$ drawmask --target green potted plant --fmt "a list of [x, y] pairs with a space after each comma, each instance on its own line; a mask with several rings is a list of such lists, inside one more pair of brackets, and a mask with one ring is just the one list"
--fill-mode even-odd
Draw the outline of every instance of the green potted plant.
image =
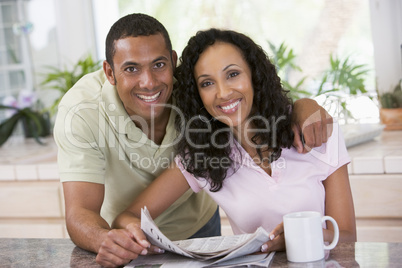
[[339, 114], [343, 114], [346, 124], [349, 118], [354, 118], [347, 107], [347, 100], [349, 96], [351, 96], [368, 93], [365, 86], [365, 80], [369, 70], [365, 64], [356, 64], [351, 61], [349, 56], [343, 59], [330, 55], [330, 68], [324, 72], [314, 97], [324, 96], [323, 106], [329, 105], [334, 102], [338, 104]]
[[90, 54], [85, 57], [81, 59], [75, 64], [71, 70], [64, 68], [60, 69], [52, 66], [48, 66], [49, 72], [45, 74], [44, 80], [41, 84], [45, 89], [49, 89], [56, 90], [60, 92], [59, 96], [48, 109], [48, 110], [52, 116], [56, 113], [58, 105], [60, 101], [64, 95], [77, 81], [85, 75], [101, 68], [101, 61], [94, 61]]
[[293, 49], [289, 48], [283, 41], [278, 47], [272, 43], [268, 41], [269, 46], [272, 53], [271, 59], [273, 63], [276, 67], [277, 71], [283, 85], [289, 92], [290, 97], [295, 100], [305, 97], [311, 96], [311, 93], [307, 91], [302, 87], [307, 77], [305, 76], [299, 80], [296, 84], [292, 85], [289, 80], [289, 72], [294, 70], [302, 73], [302, 70], [295, 62], [296, 55], [294, 54]]
[[39, 107], [40, 102], [36, 100], [36, 94], [32, 91], [23, 90], [19, 93], [18, 100], [15, 97], [11, 96], [6, 97], [0, 105], [0, 110], [4, 110], [6, 119], [0, 123], [0, 146], [2, 146], [9, 138], [13, 133], [20, 121], [22, 124], [24, 133], [26, 138], [33, 137], [38, 143], [42, 143], [39, 137], [44, 137], [50, 135], [50, 126], [49, 113]]
[[381, 107], [380, 108], [380, 118], [381, 122], [385, 125], [385, 130], [402, 130], [402, 78], [398, 85], [397, 84], [392, 92], [388, 92], [381, 94], [378, 93], [378, 95]]
[[[283, 42], [277, 47], [268, 41], [270, 49], [273, 55], [271, 59], [276, 66], [283, 85], [289, 92], [291, 98], [295, 100], [304, 97], [313, 97], [323, 100], [322, 105], [327, 106], [333, 113], [338, 112], [344, 116], [345, 121], [352, 116], [347, 107], [346, 96], [362, 94], [367, 93], [364, 82], [367, 74], [369, 71], [366, 65], [362, 64], [361, 65], [352, 63], [349, 56], [343, 59], [330, 55], [330, 68], [324, 72], [320, 78], [315, 80], [318, 86], [316, 90], [306, 90], [304, 84], [308, 76], [303, 77], [293, 85], [289, 82], [288, 75], [290, 71], [295, 71], [302, 72], [301, 68], [295, 64], [296, 56], [291, 48], [290, 48]], [[340, 105], [331, 105], [335, 102]], [[334, 108], [338, 111], [332, 111]]]
[[[52, 66], [46, 67], [50, 70], [45, 76], [44, 80], [41, 84], [46, 89], [52, 89], [60, 92], [60, 96], [55, 100], [51, 106], [46, 108], [40, 107], [39, 103], [34, 96], [19, 98], [23, 101], [20, 104], [14, 97], [10, 96], [6, 97], [2, 104], [0, 104], [0, 110], [6, 111], [6, 119], [0, 122], [0, 146], [4, 144], [13, 133], [19, 122], [22, 122], [25, 137], [31, 137], [35, 138], [37, 142], [41, 143], [39, 137], [43, 137], [50, 134], [50, 116], [56, 113], [58, 104], [66, 92], [81, 78], [86, 74], [98, 70], [101, 66], [101, 61], [94, 61], [91, 55], [88, 55], [77, 62], [70, 71], [66, 68], [60, 69]], [[27, 93], [25, 91], [21, 91], [19, 95]], [[27, 104], [26, 102], [27, 98], [31, 102]]]

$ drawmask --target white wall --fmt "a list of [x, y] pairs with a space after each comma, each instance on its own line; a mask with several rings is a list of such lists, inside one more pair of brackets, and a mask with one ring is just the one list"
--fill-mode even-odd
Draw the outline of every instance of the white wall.
[[[28, 21], [33, 23], [34, 29], [30, 36], [32, 55], [36, 74], [46, 72], [46, 66], [65, 67], [69, 69], [80, 59], [90, 53], [96, 60], [105, 58], [104, 45], [107, 33], [112, 25], [119, 17], [118, 6], [117, 0], [30, 0], [27, 4], [27, 11]], [[37, 83], [41, 81], [39, 76]]]
[[96, 59], [105, 59], [105, 41], [107, 33], [114, 22], [119, 18], [118, 5], [117, 0], [55, 0], [55, 11], [57, 15], [57, 26], [59, 49], [62, 63], [67, 65], [76, 62], [85, 55], [89, 53]]
[[105, 42], [107, 34], [112, 25], [119, 19], [119, 15], [118, 4], [117, 0], [92, 0], [93, 4], [93, 13], [95, 25], [94, 29], [95, 31], [95, 38], [97, 46], [97, 55], [96, 53], [98, 59], [105, 59]]
[[[33, 30], [30, 35], [31, 53], [33, 63], [35, 82], [34, 88], [42, 89], [40, 85], [49, 69], [49, 66], [71, 70], [74, 64], [89, 53], [97, 60], [97, 55], [93, 13], [92, 0], [31, 0], [27, 2], [27, 20], [33, 24]], [[39, 96], [47, 108], [59, 96], [59, 92], [54, 90], [39, 90]]]
[[55, 0], [55, 8], [57, 31], [58, 48], [61, 62], [61, 66], [70, 66], [89, 53], [94, 56], [96, 55], [96, 45], [93, 18], [92, 0]]
[[402, 77], [402, 0], [370, 0], [371, 25], [374, 49], [374, 58], [377, 83], [377, 87], [380, 93], [390, 91], [395, 87]]

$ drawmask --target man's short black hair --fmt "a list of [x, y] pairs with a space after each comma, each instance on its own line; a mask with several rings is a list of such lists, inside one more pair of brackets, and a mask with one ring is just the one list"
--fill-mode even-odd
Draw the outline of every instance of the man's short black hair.
[[115, 52], [115, 41], [129, 37], [147, 36], [154, 35], [159, 33], [163, 36], [165, 41], [166, 47], [172, 55], [172, 47], [170, 38], [168, 33], [166, 29], [159, 21], [152, 17], [148, 15], [139, 13], [135, 13], [124, 16], [114, 23], [110, 29], [106, 39], [106, 60], [110, 65], [113, 70], [113, 59]]

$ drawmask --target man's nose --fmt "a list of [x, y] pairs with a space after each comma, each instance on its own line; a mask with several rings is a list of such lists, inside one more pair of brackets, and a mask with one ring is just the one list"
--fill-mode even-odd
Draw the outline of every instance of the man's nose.
[[140, 87], [143, 88], [150, 89], [150, 90], [154, 88], [155, 84], [155, 77], [152, 71], [153, 70], [146, 69], [148, 70], [143, 70], [142, 74], [141, 72], [140, 83]]

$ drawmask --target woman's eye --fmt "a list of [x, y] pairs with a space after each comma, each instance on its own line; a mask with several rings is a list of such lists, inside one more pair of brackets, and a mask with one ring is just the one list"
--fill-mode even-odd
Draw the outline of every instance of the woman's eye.
[[237, 72], [233, 72], [229, 73], [228, 78], [234, 77], [240, 74], [238, 73], [240, 72], [235, 71]]
[[206, 82], [202, 82], [200, 85], [202, 86], [200, 87], [206, 87], [213, 84], [211, 83], [213, 82], [207, 81]]

